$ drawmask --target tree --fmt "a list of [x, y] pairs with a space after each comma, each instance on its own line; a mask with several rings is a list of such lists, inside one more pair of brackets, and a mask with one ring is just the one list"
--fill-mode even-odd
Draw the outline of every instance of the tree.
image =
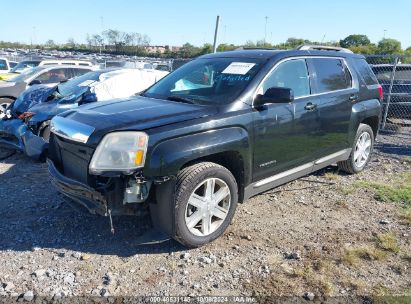
[[76, 48], [76, 43], [74, 39], [73, 38], [69, 38], [67, 41], [66, 45], [64, 45], [68, 48], [69, 48], [73, 49]]
[[367, 36], [366, 35], [358, 34], [353, 34], [348, 36], [342, 40], [340, 40], [340, 46], [344, 48], [356, 47], [361, 46], [366, 46], [371, 44], [371, 42]]
[[181, 48], [179, 54], [180, 52], [181, 57], [186, 58], [190, 58], [196, 56], [198, 49], [193, 45], [187, 42]]
[[202, 47], [199, 53], [199, 55], [201, 55], [211, 53], [213, 52], [213, 45], [209, 43], [205, 43]]
[[369, 54], [367, 55], [376, 54], [378, 50], [378, 47], [374, 44], [368, 44], [370, 45], [358, 46], [353, 46], [348, 48], [355, 53], [364, 54]]
[[218, 52], [227, 51], [236, 50], [234, 49], [239, 48], [233, 44], [227, 44], [223, 43], [223, 44], [218, 45], [217, 50]]
[[378, 52], [381, 54], [391, 54], [400, 53], [401, 51], [401, 44], [399, 40], [389, 38], [385, 38], [378, 42]]
[[55, 44], [54, 40], [50, 39], [46, 41], [45, 46], [48, 48], [55, 48], [56, 46], [56, 42]]
[[309, 43], [309, 41], [301, 38], [297, 38], [291, 37], [286, 40], [285, 44], [287, 47], [288, 48], [295, 48], [303, 44]]

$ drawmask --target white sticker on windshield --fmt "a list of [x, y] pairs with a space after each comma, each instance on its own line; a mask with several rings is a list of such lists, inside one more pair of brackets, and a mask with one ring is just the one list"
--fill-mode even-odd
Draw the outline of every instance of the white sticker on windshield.
[[223, 71], [221, 72], [224, 74], [232, 74], [243, 75], [247, 74], [250, 69], [254, 66], [255, 66], [255, 63], [237, 62], [233, 62]]
[[79, 84], [78, 86], [83, 87], [88, 86], [94, 82], [96, 81], [93, 80], [85, 80], [85, 81]]

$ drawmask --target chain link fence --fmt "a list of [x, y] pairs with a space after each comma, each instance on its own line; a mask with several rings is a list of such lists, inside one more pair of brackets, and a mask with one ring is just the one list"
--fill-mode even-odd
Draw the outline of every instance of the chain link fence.
[[366, 57], [367, 61], [370, 65], [383, 89], [384, 94], [383, 105], [383, 110], [381, 124], [381, 130], [385, 131], [401, 133], [411, 135], [411, 56], [383, 55], [367, 55]]

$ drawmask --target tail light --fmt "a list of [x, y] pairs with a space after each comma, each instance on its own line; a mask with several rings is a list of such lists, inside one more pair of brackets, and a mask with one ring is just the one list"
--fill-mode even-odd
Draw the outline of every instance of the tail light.
[[383, 89], [381, 85], [379, 83], [378, 86], [379, 98], [380, 102], [383, 102], [383, 97], [384, 97], [383, 93]]
[[18, 116], [19, 119], [23, 120], [28, 119], [35, 115], [35, 113], [31, 112], [25, 112]]

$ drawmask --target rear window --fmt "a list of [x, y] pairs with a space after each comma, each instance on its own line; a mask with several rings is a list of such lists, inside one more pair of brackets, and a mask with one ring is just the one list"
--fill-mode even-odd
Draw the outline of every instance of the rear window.
[[356, 67], [359, 74], [360, 74], [366, 85], [374, 85], [378, 83], [378, 81], [373, 71], [368, 63], [363, 59], [356, 59], [355, 62]]
[[0, 59], [0, 70], [7, 70], [9, 69], [6, 61], [2, 59]]
[[316, 74], [316, 93], [322, 93], [339, 90], [350, 88], [352, 84], [351, 74], [349, 73], [348, 69], [342, 59], [330, 58], [315, 58], [312, 60]]

